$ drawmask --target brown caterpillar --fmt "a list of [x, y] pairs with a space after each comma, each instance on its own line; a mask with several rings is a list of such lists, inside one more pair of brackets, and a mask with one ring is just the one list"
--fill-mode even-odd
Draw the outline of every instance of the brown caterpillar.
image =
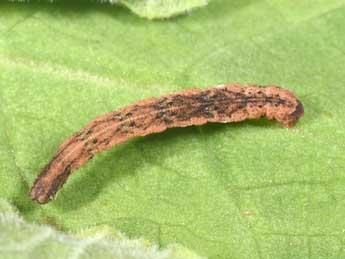
[[150, 98], [139, 101], [115, 111], [97, 117], [79, 131], [62, 143], [49, 163], [45, 166], [33, 185], [30, 195], [32, 199], [42, 204], [46, 203], [53, 198], [56, 192], [63, 186], [70, 174], [88, 161], [97, 153], [124, 142], [130, 138], [161, 132], [169, 128], [204, 124], [208, 122], [236, 122], [248, 119], [257, 119], [265, 115], [269, 119], [275, 119], [286, 127], [292, 127], [304, 113], [303, 105], [291, 92], [276, 86], [261, 87], [254, 85], [245, 86], [237, 84], [221, 85], [213, 88], [184, 90], [158, 98]]

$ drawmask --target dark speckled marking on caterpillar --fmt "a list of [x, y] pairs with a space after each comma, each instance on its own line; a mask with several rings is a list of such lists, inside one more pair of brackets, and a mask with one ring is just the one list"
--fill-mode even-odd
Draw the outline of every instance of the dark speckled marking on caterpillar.
[[171, 127], [184, 127], [192, 125], [200, 125], [210, 122], [236, 122], [248, 119], [257, 119], [265, 115], [268, 119], [275, 119], [286, 127], [292, 127], [304, 113], [303, 104], [289, 91], [276, 86], [261, 87], [253, 85], [228, 84], [230, 85], [221, 85], [213, 88], [184, 90], [158, 98], [149, 98], [97, 117], [79, 131], [62, 143], [49, 163], [45, 166], [33, 185], [30, 195], [32, 199], [42, 204], [47, 203], [63, 185], [67, 180], [70, 174], [88, 161], [97, 153], [122, 143], [130, 138], [161, 132]]

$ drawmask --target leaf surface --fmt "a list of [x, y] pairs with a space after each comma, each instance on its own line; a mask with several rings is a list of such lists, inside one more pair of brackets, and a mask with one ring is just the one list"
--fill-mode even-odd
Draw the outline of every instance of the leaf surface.
[[[150, 21], [136, 17], [123, 8], [88, 4], [80, 5], [0, 4], [0, 197], [9, 200], [28, 221], [52, 225], [59, 230], [79, 233], [82, 229], [106, 225], [115, 228], [132, 238], [143, 238], [159, 245], [163, 249], [173, 243], [179, 243], [201, 255], [211, 258], [344, 258], [345, 204], [344, 200], [345, 146], [344, 65], [345, 61], [344, 4], [341, 0], [293, 2], [280, 0], [260, 1], [228, 1], [214, 0], [205, 8], [196, 10], [190, 15], [164, 21]], [[285, 129], [276, 123], [264, 119], [233, 124], [209, 124], [205, 126], [171, 129], [163, 133], [135, 139], [100, 154], [73, 175], [54, 201], [44, 206], [34, 204], [28, 197], [29, 188], [37, 175], [61, 142], [96, 116], [150, 96], [158, 96], [182, 89], [211, 86], [228, 82], [253, 83], [261, 85], [276, 84], [289, 88], [301, 99], [305, 108], [305, 117], [292, 129]]]
[[159, 251], [157, 246], [151, 244], [143, 239], [139, 240], [131, 240], [122, 234], [118, 233], [106, 226], [87, 229], [76, 235], [64, 234], [53, 229], [47, 226], [41, 226], [27, 223], [18, 215], [16, 210], [6, 200], [0, 200], [0, 246], [1, 258], [93, 258], [111, 258], [134, 259], [150, 259], [154, 258], [161, 259], [174, 259], [185, 258], [202, 259], [192, 252], [178, 245], [174, 245], [161, 251]]
[[196, 8], [201, 7], [207, 5], [209, 0], [149, 0], [117, 0], [109, 2], [120, 3], [127, 7], [136, 14], [143, 17], [150, 19], [158, 19], [167, 18], [188, 12]]

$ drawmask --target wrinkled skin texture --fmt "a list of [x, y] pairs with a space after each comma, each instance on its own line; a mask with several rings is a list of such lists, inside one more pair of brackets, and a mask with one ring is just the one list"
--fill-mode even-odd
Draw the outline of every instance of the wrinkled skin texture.
[[248, 119], [257, 119], [265, 115], [268, 119], [275, 119], [286, 127], [292, 127], [304, 113], [303, 104], [289, 91], [276, 86], [261, 87], [253, 85], [228, 84], [230, 85], [222, 85], [212, 88], [184, 90], [158, 98], [150, 98], [137, 102], [115, 111], [103, 115], [96, 118], [79, 131], [62, 143], [49, 163], [45, 166], [33, 185], [30, 195], [32, 199], [42, 204], [49, 202], [66, 181], [71, 173], [86, 163], [97, 153], [122, 143], [131, 138], [161, 132], [169, 128], [204, 124], [208, 122], [218, 122], [225, 123], [242, 121]]

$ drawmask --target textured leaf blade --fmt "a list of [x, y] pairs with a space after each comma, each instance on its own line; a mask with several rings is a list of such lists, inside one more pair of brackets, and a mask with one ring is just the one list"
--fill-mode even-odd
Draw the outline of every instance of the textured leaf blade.
[[161, 0], [157, 1], [147, 0], [141, 1], [143, 0], [120, 0], [119, 2], [131, 9], [132, 11], [140, 16], [151, 19], [167, 18], [188, 12], [196, 8], [202, 7], [207, 5], [208, 0], [190, 0], [186, 1], [180, 0]]
[[[336, 258], [343, 257], [344, 203], [344, 106], [343, 69], [339, 64], [344, 64], [343, 2], [334, 0], [316, 2], [312, 6], [305, 0], [295, 6], [288, 1], [215, 1], [192, 15], [165, 21], [152, 22], [138, 18], [121, 9], [110, 9], [103, 6], [85, 5], [81, 7], [38, 5], [1, 5], [0, 28], [1, 32], [0, 75], [1, 154], [0, 195], [14, 203], [27, 220], [50, 224], [62, 230], [77, 232], [90, 226], [105, 225], [114, 226], [131, 237], [143, 237], [164, 247], [176, 242], [212, 258], [258, 258], [266, 256], [270, 258]], [[170, 130], [164, 133], [136, 139], [99, 155], [86, 166], [73, 175], [54, 202], [44, 207], [32, 203], [27, 196], [30, 186], [40, 170], [49, 159], [61, 141], [96, 116], [146, 97], [162, 95], [179, 89], [220, 84], [226, 82], [256, 83], [262, 85], [274, 83], [290, 88], [301, 99], [305, 107], [305, 116], [294, 129], [286, 130], [275, 123], [264, 120], [222, 125], [212, 124], [204, 126]]]
[[1, 258], [76, 258], [80, 257], [85, 258], [112, 258], [135, 259], [150, 259], [154, 258], [161, 259], [178, 259], [180, 258], [203, 259], [194, 253], [180, 246], [175, 245], [160, 251], [157, 246], [151, 244], [143, 239], [139, 240], [132, 240], [120, 233], [114, 233], [114, 231], [106, 227], [99, 227], [92, 229], [85, 230], [77, 235], [63, 234], [49, 227], [30, 224], [24, 221], [17, 213], [15, 209], [4, 200], [0, 200], [0, 248]]

